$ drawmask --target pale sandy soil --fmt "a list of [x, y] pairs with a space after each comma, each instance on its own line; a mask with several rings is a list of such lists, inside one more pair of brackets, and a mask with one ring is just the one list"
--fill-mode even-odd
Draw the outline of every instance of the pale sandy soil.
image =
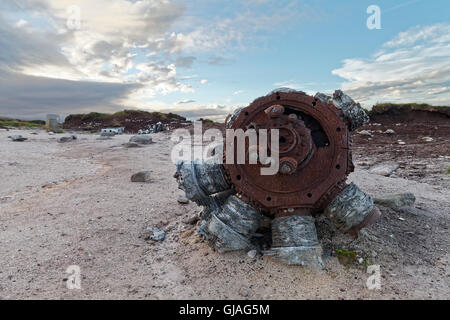
[[[318, 271], [282, 265], [268, 257], [249, 258], [245, 252], [222, 254], [215, 252], [194, 233], [183, 233], [193, 227], [185, 222], [201, 210], [195, 204], [181, 205], [176, 200], [181, 193], [173, 177], [174, 167], [170, 160], [171, 143], [166, 134], [154, 134], [154, 144], [138, 149], [126, 149], [120, 145], [131, 137], [124, 135], [105, 141], [96, 140], [97, 135], [78, 135], [78, 141], [61, 144], [42, 130], [35, 136], [29, 131], [0, 131], [0, 299], [279, 299], [373, 299], [450, 298], [449, 237], [450, 190], [445, 187], [398, 178], [381, 177], [358, 168], [349, 178], [372, 195], [409, 191], [415, 193], [420, 210], [414, 213], [401, 213], [382, 207], [383, 218], [375, 225], [364, 231], [357, 241], [337, 233], [324, 221], [319, 221], [320, 238], [324, 247], [326, 270]], [[337, 248], [354, 249], [371, 263], [381, 265], [381, 290], [370, 290], [365, 286], [368, 275], [363, 266], [342, 266], [331, 252]], [[82, 275], [81, 290], [69, 290], [66, 285], [66, 268], [71, 265], [80, 265]], [[168, 232], [163, 243], [146, 240], [146, 227], [158, 226]], [[154, 181], [146, 184], [130, 183], [130, 175], [141, 170], [151, 170]], [[11, 142], [6, 136], [19, 133], [31, 139], [25, 142]]]

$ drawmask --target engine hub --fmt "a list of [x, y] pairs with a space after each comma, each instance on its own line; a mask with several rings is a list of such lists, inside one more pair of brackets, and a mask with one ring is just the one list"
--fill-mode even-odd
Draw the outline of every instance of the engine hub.
[[[265, 164], [224, 164], [237, 193], [246, 201], [264, 210], [275, 213], [281, 209], [302, 207], [324, 209], [335, 195], [341, 191], [346, 177], [353, 169], [351, 159], [348, 123], [340, 109], [302, 92], [292, 91], [288, 92], [275, 92], [256, 100], [247, 107], [241, 110], [232, 122], [227, 125], [227, 129], [256, 129], [279, 130], [279, 172], [275, 175], [261, 175], [260, 169]], [[268, 149], [272, 149], [269, 142]], [[233, 144], [236, 149], [238, 144]]]

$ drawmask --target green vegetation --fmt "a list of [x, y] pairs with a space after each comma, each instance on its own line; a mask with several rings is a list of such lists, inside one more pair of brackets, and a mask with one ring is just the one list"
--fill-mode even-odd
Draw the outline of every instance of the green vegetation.
[[213, 120], [200, 118], [200, 119], [197, 120], [199, 121], [203, 121], [201, 122], [211, 124], [215, 123]]
[[341, 249], [336, 249], [334, 250], [339, 261], [342, 265], [349, 267], [351, 266], [361, 268], [365, 268], [372, 263], [372, 259], [368, 256], [360, 252], [359, 256], [355, 250]]
[[0, 117], [0, 127], [5, 127], [26, 128], [44, 128], [45, 126], [45, 121], [41, 120], [30, 120], [32, 121], [27, 120], [13, 119], [4, 117]]
[[448, 167], [446, 171], [447, 174], [450, 174], [450, 167]]
[[345, 249], [335, 249], [336, 254], [339, 261], [342, 265], [348, 265], [355, 264], [357, 261], [357, 255], [356, 251], [352, 250], [352, 251]]

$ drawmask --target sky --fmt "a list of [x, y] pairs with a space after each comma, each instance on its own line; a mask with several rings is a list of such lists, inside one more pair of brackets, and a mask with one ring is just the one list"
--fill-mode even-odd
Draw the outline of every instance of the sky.
[[[450, 2], [446, 0], [286, 0], [188, 0], [1, 0], [0, 5], [0, 115], [28, 119], [43, 119], [47, 113], [55, 113], [64, 117], [71, 113], [100, 112], [113, 112], [125, 109], [137, 109], [178, 113], [191, 119], [206, 118], [221, 121], [236, 107], [245, 105], [276, 88], [287, 87], [313, 94], [341, 89], [368, 110], [378, 102], [415, 102], [436, 105], [450, 105]], [[379, 6], [380, 28], [368, 28], [367, 21], [375, 12], [366, 10], [372, 5]]]

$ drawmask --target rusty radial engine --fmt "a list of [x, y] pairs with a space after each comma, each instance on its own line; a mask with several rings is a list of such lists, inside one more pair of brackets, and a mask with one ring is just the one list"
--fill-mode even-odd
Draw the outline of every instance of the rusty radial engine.
[[[246, 151], [244, 163], [235, 160], [239, 143], [227, 136], [226, 148], [233, 148], [234, 159], [228, 159], [222, 164], [217, 159], [200, 162], [178, 162], [176, 175], [180, 188], [184, 190], [188, 198], [203, 206], [202, 221], [198, 231], [213, 243], [218, 250], [224, 251], [255, 248], [254, 238], [264, 217], [271, 217], [272, 247], [264, 253], [278, 258], [288, 264], [310, 265], [314, 266], [321, 265], [321, 247], [317, 238], [314, 216], [323, 213], [342, 231], [356, 237], [360, 229], [370, 224], [379, 217], [380, 213], [370, 197], [353, 184], [346, 185], [347, 175], [354, 170], [351, 154], [351, 132], [366, 122], [368, 118], [363, 109], [348, 96], [338, 89], [332, 97], [319, 93], [313, 97], [301, 92], [288, 89], [278, 89], [263, 97], [257, 99], [248, 106], [237, 110], [226, 119], [226, 129], [249, 131], [254, 130], [259, 137], [262, 128], [268, 133], [267, 144], [250, 145], [249, 140], [245, 142]], [[264, 154], [273, 155], [275, 151], [278, 160], [275, 174], [262, 174], [262, 169], [269, 166], [266, 162], [249, 160], [256, 155]], [[275, 128], [278, 133], [278, 141], [273, 140], [271, 134]]]

